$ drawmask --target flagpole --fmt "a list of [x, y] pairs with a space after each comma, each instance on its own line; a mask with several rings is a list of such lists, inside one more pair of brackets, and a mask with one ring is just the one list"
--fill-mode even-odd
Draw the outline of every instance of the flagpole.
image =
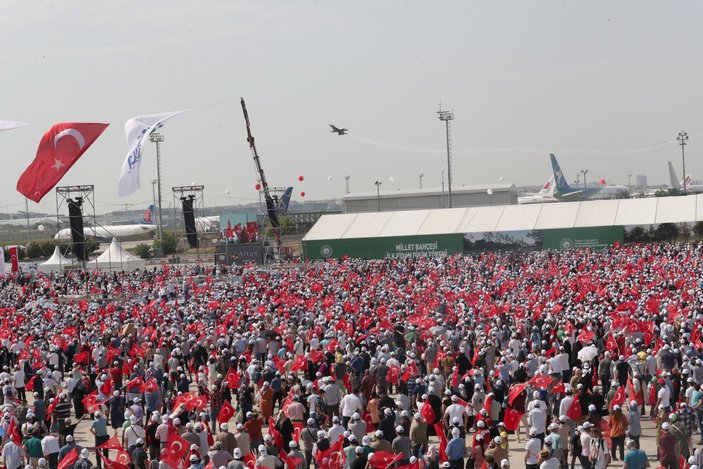
[[27, 242], [28, 246], [30, 242], [30, 228], [29, 217], [28, 204], [28, 200], [26, 196], [25, 199], [26, 218], [27, 232]]

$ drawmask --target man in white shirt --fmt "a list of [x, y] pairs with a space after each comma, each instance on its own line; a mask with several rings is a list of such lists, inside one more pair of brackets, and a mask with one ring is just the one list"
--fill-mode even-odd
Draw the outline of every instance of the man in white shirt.
[[537, 469], [539, 460], [539, 454], [541, 447], [541, 442], [536, 433], [534, 429], [531, 429], [529, 433], [530, 437], [525, 446], [524, 462], [526, 469]]
[[452, 395], [451, 399], [453, 403], [447, 407], [444, 414], [445, 419], [448, 427], [450, 427], [455, 418], [459, 418], [462, 423], [464, 428], [466, 426], [467, 414], [465, 407], [458, 403], [458, 396]]
[[534, 429], [536, 435], [541, 442], [544, 439], [546, 430], [545, 426], [546, 422], [546, 413], [542, 406], [540, 401], [536, 401], [532, 410], [528, 414], [528, 423], [530, 426], [530, 435]]
[[15, 366], [15, 370], [13, 378], [15, 387], [17, 391], [17, 395], [19, 399], [26, 403], [25, 378], [25, 374], [19, 364]]
[[670, 401], [670, 392], [669, 387], [664, 384], [664, 379], [660, 378], [658, 382], [661, 386], [661, 388], [658, 392], [657, 396], [658, 400], [657, 399], [656, 407], [662, 406], [667, 412], [671, 412]]
[[352, 416], [356, 413], [363, 414], [363, 406], [361, 400], [357, 395], [353, 393], [349, 393], [342, 398], [340, 405], [340, 412], [342, 416], [342, 425], [346, 428]]
[[22, 447], [15, 444], [10, 438], [3, 448], [2, 452], [2, 456], [4, 461], [4, 465], [6, 469], [18, 469], [22, 466], [22, 462], [24, 454]]
[[57, 467], [58, 463], [58, 456], [60, 449], [59, 441], [55, 433], [48, 433], [41, 441], [42, 450], [45, 457], [49, 463], [50, 468]]

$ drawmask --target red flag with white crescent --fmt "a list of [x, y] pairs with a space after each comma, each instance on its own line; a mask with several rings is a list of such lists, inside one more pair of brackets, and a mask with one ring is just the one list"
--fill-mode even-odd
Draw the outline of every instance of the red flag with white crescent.
[[35, 159], [23, 173], [17, 183], [17, 190], [31, 200], [38, 203], [62, 178], [110, 124], [99, 123], [59, 123], [52, 126], [43, 136], [38, 146]]

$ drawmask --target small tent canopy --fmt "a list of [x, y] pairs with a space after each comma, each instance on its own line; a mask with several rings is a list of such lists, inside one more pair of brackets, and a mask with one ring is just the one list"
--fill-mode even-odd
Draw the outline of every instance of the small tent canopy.
[[55, 246], [55, 249], [51, 257], [46, 261], [38, 266], [38, 269], [42, 272], [57, 272], [61, 271], [61, 269], [72, 265], [71, 261], [61, 254], [59, 246]]
[[[128, 271], [145, 267], [146, 261], [131, 254], [124, 250], [119, 242], [114, 237], [108, 249], [99, 256], [95, 261], [97, 268], [101, 270], [120, 271]], [[88, 266], [93, 267], [92, 261]]]

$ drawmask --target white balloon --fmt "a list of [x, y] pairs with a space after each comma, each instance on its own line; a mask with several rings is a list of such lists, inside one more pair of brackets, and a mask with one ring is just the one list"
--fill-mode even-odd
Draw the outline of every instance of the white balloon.
[[225, 195], [229, 195], [230, 193], [230, 191], [229, 190], [225, 190]]
[[39, 230], [37, 231], [44, 231], [45, 228], [44, 225], [38, 225], [37, 229]]
[[328, 180], [331, 181], [333, 180], [333, 176], [328, 176]]
[[395, 180], [393, 176], [390, 176], [388, 179], [388, 181], [392, 183], [396, 181]]
[[493, 194], [493, 190], [492, 189], [488, 189], [487, 192], [488, 195], [492, 195]]
[[500, 182], [504, 181], [504, 177], [502, 176], [500, 176], [499, 179], [499, 181], [502, 181]]

